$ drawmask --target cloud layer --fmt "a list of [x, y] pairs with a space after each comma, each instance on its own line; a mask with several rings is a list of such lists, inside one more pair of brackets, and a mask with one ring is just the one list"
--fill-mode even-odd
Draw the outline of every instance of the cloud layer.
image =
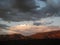
[[[52, 7], [50, 5], [48, 5], [48, 3], [46, 3], [45, 1], [38, 1], [38, 0], [35, 1], [33, 0], [24, 0], [22, 1], [22, 0], [17, 0], [16, 1], [14, 0], [12, 1], [12, 0], [7, 0], [6, 1], [4, 0], [2, 1], [0, 0], [1, 2], [0, 3], [1, 6], [0, 6], [0, 18], [4, 19], [3, 19], [8, 21], [9, 20], [9, 21], [24, 21], [24, 20], [37, 20], [41, 18], [50, 17], [50, 16], [53, 16], [55, 13], [58, 12], [57, 14], [59, 16], [59, 13], [60, 11], [58, 11], [59, 10], [59, 8], [58, 9], [57, 8], [56, 9]], [[46, 3], [47, 5], [46, 6], [44, 5], [44, 6], [41, 6]], [[35, 10], [39, 8], [41, 8], [41, 10], [39, 9], [39, 10]], [[32, 17], [35, 17], [35, 19], [32, 19]], [[31, 11], [26, 11], [27, 9]], [[39, 2], [38, 6], [36, 5]], [[24, 8], [21, 8], [21, 7], [24, 7]], [[29, 1], [30, 3], [28, 3]], [[36, 7], [35, 9], [34, 7]], [[23, 10], [25, 10], [25, 12]], [[20, 4], [21, 1], [21, 4]], [[36, 2], [37, 1], [37, 3]], [[39, 4], [41, 4], [39, 5]], [[38, 7], [38, 6], [40, 6]], [[5, 7], [7, 7], [5, 8]], [[25, 8], [27, 8], [25, 9]], [[7, 4], [6, 4], [7, 3]], [[33, 5], [32, 5], [33, 4]], [[32, 5], [32, 6], [31, 6]], [[15, 6], [15, 7], [14, 6]], [[37, 6], [37, 7], [36, 6]], [[18, 7], [18, 8], [17, 7]], [[31, 8], [31, 9], [30, 9]], [[22, 10], [21, 10], [22, 9]]]
[[29, 36], [37, 33], [42, 33], [47, 32], [56, 31], [60, 30], [60, 27], [56, 26], [41, 26], [29, 25], [16, 25], [18, 26], [13, 26], [8, 28], [8, 30], [1, 30], [0, 33], [1, 31], [0, 35], [5, 35], [16, 34], [20, 34], [25, 36]]
[[[34, 22], [34, 21], [37, 21], [38, 20], [40, 21], [40, 20], [48, 17], [59, 17], [60, 16], [60, 8], [59, 7], [60, 7], [59, 3], [60, 1], [59, 0], [56, 0], [54, 1], [54, 0], [53, 0], [53, 5], [52, 5], [52, 0], [41, 0], [39, 1], [39, 0], [0, 0], [0, 17], [2, 20], [0, 20], [0, 34], [13, 34], [13, 33], [16, 33], [16, 34], [22, 34], [22, 35], [28, 36], [37, 33], [37, 32], [49, 32], [50, 31], [60, 30], [60, 28], [59, 27], [56, 28], [56, 27], [53, 26], [52, 27], [44, 26], [44, 24], [51, 24], [51, 23], [45, 23], [45, 21], [43, 20], [44, 22], [43, 23], [40, 22], [40, 23], [36, 23], [36, 22]], [[28, 21], [33, 21], [34, 22], [34, 25], [20, 25], [20, 23], [21, 21], [27, 21], [28, 22]], [[53, 20], [54, 19], [55, 22], [58, 22], [60, 18], [57, 18], [58, 19], [53, 18], [48, 20], [46, 19], [47, 22], [49, 22], [49, 20]], [[43, 25], [43, 26], [35, 26], [35, 25]], [[18, 26], [16, 22], [19, 22], [19, 25]], [[57, 23], [55, 23], [54, 24], [52, 23], [52, 25], [54, 25], [57, 24]], [[9, 25], [13, 25], [10, 28]], [[14, 22], [14, 24], [13, 23], [11, 24], [11, 22]], [[58, 26], [60, 23], [58, 23]], [[55, 1], [57, 1], [57, 3]], [[5, 22], [7, 22], [6, 24]], [[56, 6], [55, 5], [56, 4]], [[56, 21], [56, 20], [58, 20]], [[1, 22], [1, 21], [3, 21]], [[6, 21], [4, 22], [4, 21]], [[8, 22], [10, 22], [8, 23]], [[28, 2], [29, 2], [29, 3]], [[2, 23], [3, 22], [3, 23]], [[52, 28], [53, 27], [53, 28]]]

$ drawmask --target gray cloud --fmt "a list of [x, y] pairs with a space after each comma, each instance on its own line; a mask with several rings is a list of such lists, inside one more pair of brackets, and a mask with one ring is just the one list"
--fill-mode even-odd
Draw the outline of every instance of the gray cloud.
[[5, 29], [7, 28], [5, 27], [9, 27], [9, 26], [2, 24], [0, 24], [0, 28]]
[[[59, 12], [58, 9], [56, 9], [48, 5], [47, 7], [45, 7], [38, 11], [37, 10], [33, 10], [33, 9], [37, 8], [35, 4], [34, 0], [16, 0], [16, 3], [14, 3], [15, 2], [15, 0], [12, 1], [12, 0], [9, 1], [7, 0], [5, 1], [5, 0], [2, 1], [0, 0], [1, 2], [0, 2], [0, 18], [1, 18], [7, 21], [25, 21], [25, 20], [37, 20], [41, 18], [50, 17], [50, 16], [53, 16], [54, 13]], [[30, 2], [29, 4], [28, 2]], [[58, 16], [60, 16], [59, 14]], [[10, 3], [13, 2], [13, 3]], [[7, 3], [7, 4], [4, 3]], [[22, 2], [20, 3], [20, 2]], [[12, 5], [12, 4], [14, 4]], [[34, 17], [34, 19], [33, 18]], [[8, 5], [7, 5], [8, 4]], [[22, 10], [21, 10], [22, 9]], [[48, 13], [48, 14], [47, 13]]]

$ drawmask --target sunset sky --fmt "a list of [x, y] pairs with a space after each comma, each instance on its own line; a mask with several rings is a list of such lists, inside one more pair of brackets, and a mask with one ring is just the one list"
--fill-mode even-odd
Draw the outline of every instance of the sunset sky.
[[[49, 32], [49, 31], [54, 31], [56, 29], [56, 30], [59, 30], [60, 28], [59, 27], [60, 27], [60, 8], [59, 8], [60, 6], [59, 6], [60, 1], [59, 0], [54, 0], [52, 1], [52, 0], [51, 1], [50, 0], [47, 0], [47, 1], [32, 0], [35, 1], [35, 5], [38, 6], [37, 8], [31, 9], [31, 12], [24, 12], [19, 9], [16, 8], [16, 9], [11, 7], [12, 5], [11, 4], [13, 4], [13, 2], [15, 2], [15, 1], [12, 1], [12, 3], [11, 2], [10, 0], [6, 0], [5, 1], [4, 0], [2, 1], [0, 0], [0, 9], [1, 11], [0, 11], [0, 30], [2, 30], [2, 31], [0, 31], [0, 34], [4, 34], [5, 33], [5, 34], [13, 34], [13, 33], [17, 33], [17, 34], [21, 33], [23, 35], [27, 36], [32, 34], [34, 34], [38, 32]], [[49, 26], [53, 27], [53, 29], [49, 28]], [[54, 6], [56, 5], [56, 8], [54, 8]], [[53, 7], [53, 8], [50, 7], [50, 5]], [[59, 28], [55, 28], [55, 26]], [[39, 24], [38, 27], [37, 24]], [[7, 12], [6, 10], [8, 10]], [[34, 13], [32, 13], [33, 11]], [[45, 13], [46, 11], [47, 13]], [[36, 25], [34, 25], [36, 23]], [[52, 4], [53, 3], [53, 5]], [[50, 9], [52, 9], [50, 10]], [[55, 10], [55, 9], [57, 9]], [[50, 16], [48, 17], [48, 16]], [[23, 20], [21, 21], [21, 20]], [[6, 27], [6, 29], [5, 28]], [[38, 28], [36, 29], [36, 28]], [[50, 1], [50, 2], [49, 2]], [[54, 9], [53, 8], [54, 8]], [[8, 10], [9, 9], [9, 10]], [[9, 11], [10, 10], [10, 11]], [[20, 11], [19, 10], [20, 10]], [[34, 12], [35, 11], [35, 12]], [[6, 26], [5, 25], [6, 25]], [[4, 26], [5, 26], [5, 27]]]

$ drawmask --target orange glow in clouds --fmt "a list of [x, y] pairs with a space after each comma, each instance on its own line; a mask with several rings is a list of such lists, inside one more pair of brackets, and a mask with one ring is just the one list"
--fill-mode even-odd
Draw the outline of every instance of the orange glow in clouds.
[[25, 25], [19, 25], [10, 27], [8, 30], [9, 30], [8, 33], [8, 34], [12, 34], [16, 33], [17, 34], [21, 34], [25, 36], [29, 36], [33, 34], [45, 32], [55, 31], [60, 30], [60, 27], [51, 26], [53, 27], [49, 26], [39, 26], [31, 25], [27, 25], [23, 24]]

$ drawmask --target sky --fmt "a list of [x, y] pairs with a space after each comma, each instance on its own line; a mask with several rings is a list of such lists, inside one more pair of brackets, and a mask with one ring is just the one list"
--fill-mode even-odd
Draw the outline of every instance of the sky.
[[[48, 25], [55, 26], [60, 26], [60, 17], [50, 17], [46, 18], [43, 18], [39, 20], [37, 20], [34, 22], [38, 22], [43, 24], [43, 25], [47, 25], [48, 27]], [[9, 23], [8, 21], [0, 20], [0, 24], [4, 24], [9, 26], [13, 26], [23, 24], [21, 25], [26, 24], [28, 24], [33, 25], [34, 21], [24, 21], [16, 22], [11, 22]], [[53, 20], [53, 23], [49, 24], [48, 23], [52, 22]], [[44, 24], [44, 23], [45, 23], [46, 24]]]
[[[15, 10], [13, 9], [13, 11], [12, 12], [9, 12], [9, 14], [6, 14], [6, 16], [4, 15], [3, 16], [6, 17], [6, 19], [8, 19], [9, 21], [3, 20], [3, 18], [0, 18], [0, 28], [2, 28], [2, 32], [0, 34], [2, 34], [2, 32], [3, 32], [4, 35], [4, 31], [6, 34], [9, 34], [10, 33], [11, 34], [11, 33], [18, 33], [18, 31], [17, 30], [19, 30], [22, 35], [25, 35], [27, 36], [34, 33], [36, 33], [38, 29], [38, 32], [40, 32], [46, 28], [46, 31], [50, 31], [51, 29], [50, 28], [48, 29], [48, 26], [57, 26], [60, 27], [60, 16], [50, 16], [50, 17], [44, 17], [46, 14], [45, 14], [42, 16], [42, 14], [36, 14], [36, 15], [34, 14], [33, 15], [29, 13], [26, 14], [26, 13], [22, 13], [17, 10]], [[47, 3], [43, 1], [35, 0], [35, 2], [37, 6], [40, 6], [36, 8], [37, 11], [43, 10], [43, 8], [46, 8], [47, 7]], [[14, 22], [14, 21], [10, 21], [10, 20], [21, 20], [21, 17], [22, 19], [26, 19], [26, 18], [28, 19], [28, 18], [31, 18], [31, 20], [18, 21], [18, 22], [16, 21]], [[38, 19], [35, 17], [34, 16], [38, 16], [39, 17], [41, 15], [41, 18]], [[35, 31], [33, 31], [35, 29], [35, 26], [37, 27], [41, 27], [35, 30]], [[57, 0], [53, 0], [57, 4], [58, 2]], [[5, 27], [8, 29], [3, 29], [4, 25], [6, 25]], [[32, 20], [32, 17], [33, 19], [36, 19], [35, 21]], [[13, 31], [13, 28], [15, 28], [15, 31]], [[39, 26], [37, 26], [37, 24], [39, 24]], [[5, 3], [3, 3], [3, 6]], [[36, 25], [33, 24], [36, 23]], [[32, 26], [32, 28], [29, 27]], [[10, 13], [12, 13], [11, 15]], [[59, 27], [58, 29], [60, 29]], [[26, 28], [27, 30], [25, 30]], [[16, 15], [13, 15], [16, 14]], [[55, 14], [58, 15], [58, 14]], [[28, 15], [30, 15], [28, 16]], [[23, 27], [25, 27], [23, 28]], [[40, 30], [41, 29], [41, 31]], [[10, 31], [10, 30], [12, 30]], [[0, 2], [1, 3], [1, 2]], [[7, 6], [7, 5], [6, 5]], [[8, 6], [9, 7], [9, 6]], [[7, 12], [6, 12], [7, 13]], [[13, 12], [13, 13], [12, 12]], [[42, 12], [43, 13], [43, 12]], [[27, 15], [27, 16], [26, 15]], [[1, 25], [2, 25], [2, 26]], [[46, 27], [47, 26], [47, 27]], [[43, 27], [43, 28], [42, 28]], [[56, 28], [57, 29], [57, 28]], [[31, 30], [30, 29], [31, 29]], [[54, 29], [55, 30], [55, 29]], [[7, 31], [8, 30], [8, 31]], [[21, 31], [22, 30], [22, 31]], [[15, 31], [16, 31], [16, 32]], [[44, 32], [44, 31], [43, 32]]]
[[47, 6], [47, 4], [45, 2], [37, 0], [35, 0], [37, 6], [40, 6], [36, 9], [38, 10], [42, 9], [42, 8]]
[[[32, 24], [33, 23], [33, 21], [20, 21], [20, 22], [11, 22], [9, 23], [7, 21], [4, 21], [0, 18], [0, 24], [5, 24], [10, 26], [18, 25], [18, 24], [26, 24], [29, 23], [29, 24]], [[57, 26], [57, 25], [60, 26], [60, 23], [59, 23], [60, 21], [59, 21], [60, 17], [53, 17], [51, 18], [51, 17], [47, 17], [47, 18], [41, 18], [42, 20], [45, 20], [44, 24], [46, 21], [49, 22], [51, 20], [51, 21], [54, 21], [52, 24], [49, 25], [56, 25]], [[36, 3], [36, 5], [41, 6], [36, 9], [39, 10], [47, 6], [46, 2], [43, 1], [35, 0]], [[57, 0], [52, 0], [55, 1], [57, 3], [58, 1]], [[38, 21], [37, 19], [36, 21]], [[41, 21], [39, 20], [39, 21]], [[48, 20], [48, 21], [47, 20]]]

